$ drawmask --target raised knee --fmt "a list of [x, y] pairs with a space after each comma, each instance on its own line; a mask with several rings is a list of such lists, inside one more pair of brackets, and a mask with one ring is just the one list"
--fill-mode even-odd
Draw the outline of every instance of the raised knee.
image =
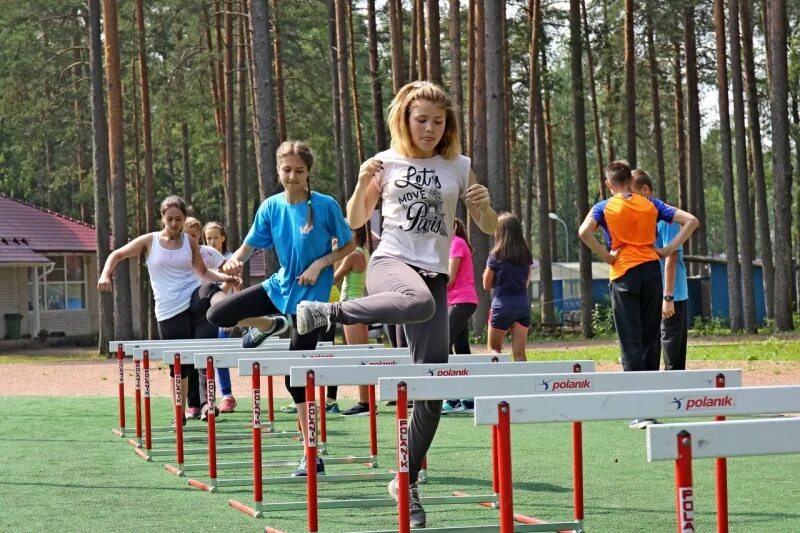
[[424, 322], [429, 320], [433, 317], [436, 310], [436, 306], [432, 295], [428, 294], [423, 297], [419, 298], [409, 310], [409, 313], [412, 319], [417, 322]]

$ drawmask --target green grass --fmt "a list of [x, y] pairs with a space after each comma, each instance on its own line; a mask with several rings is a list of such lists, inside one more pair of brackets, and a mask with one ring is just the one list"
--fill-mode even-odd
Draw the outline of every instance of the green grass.
[[[211, 495], [188, 487], [185, 479], [169, 475], [159, 463], [146, 463], [135, 456], [130, 446], [109, 431], [116, 423], [116, 401], [112, 398], [68, 398], [6, 397], [0, 424], [0, 453], [3, 459], [0, 481], [0, 531], [97, 531], [262, 531], [266, 524], [287, 532], [306, 531], [305, 511], [275, 513], [263, 519], [251, 519], [226, 505], [229, 498], [252, 502], [249, 489], [227, 489]], [[629, 430], [624, 422], [585, 423], [586, 529], [590, 532], [674, 532], [673, 465], [645, 462], [645, 432]], [[513, 427], [515, 506], [518, 512], [549, 520], [570, 519], [572, 511], [570, 425], [564, 424]], [[800, 455], [731, 459], [729, 465], [731, 532], [800, 531], [800, 495], [795, 474], [800, 470]], [[422, 490], [423, 495], [445, 494], [456, 488], [480, 495], [490, 489], [490, 453], [488, 428], [475, 426], [467, 415], [444, 417], [429, 456], [431, 480]], [[332, 532], [389, 529], [396, 526], [392, 508], [320, 510], [320, 531]], [[367, 417], [329, 419], [330, 453], [365, 452]], [[474, 505], [427, 506], [430, 527], [491, 523], [497, 512]], [[710, 531], [714, 528], [713, 461], [696, 461], [694, 475], [697, 491], [698, 531]], [[351, 484], [332, 483], [319, 486], [321, 499], [385, 496], [384, 482], [363, 482]], [[394, 419], [387, 408], [382, 408], [379, 423], [382, 468], [392, 466]], [[302, 500], [305, 486], [282, 485], [265, 490], [266, 500]], [[155, 398], [156, 424], [167, 423], [170, 417], [167, 399]], [[356, 471], [364, 467], [331, 465], [329, 471]], [[249, 477], [249, 472], [222, 471], [221, 477]], [[291, 417], [279, 415], [283, 428], [292, 427]], [[271, 469], [270, 474], [285, 473], [292, 469]], [[228, 417], [242, 420], [248, 415], [244, 412]], [[287, 457], [298, 458], [297, 451]]]
[[[769, 337], [763, 340], [727, 341], [716, 343], [703, 342], [688, 345], [687, 360], [732, 361], [800, 361], [800, 341], [779, 339], [775, 337]], [[568, 352], [570, 358], [585, 359], [600, 361], [617, 361], [620, 352], [617, 345], [600, 345], [591, 346], [578, 346], [555, 349], [544, 348], [527, 350], [528, 360], [562, 360]]]

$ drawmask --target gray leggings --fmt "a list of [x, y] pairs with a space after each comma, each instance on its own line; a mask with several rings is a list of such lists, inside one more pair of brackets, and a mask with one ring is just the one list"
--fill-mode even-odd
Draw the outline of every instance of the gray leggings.
[[[447, 298], [447, 274], [441, 274], [431, 277], [420, 274], [417, 269], [395, 258], [373, 256], [369, 263], [367, 281], [368, 296], [344, 302], [333, 304], [332, 319], [345, 324], [381, 322], [391, 324], [403, 324], [413, 362], [417, 364], [428, 363], [444, 363], [448, 362], [449, 338], [449, 328]], [[410, 482], [415, 483], [423, 461], [434, 437], [440, 420], [442, 401], [415, 401], [409, 430]]]

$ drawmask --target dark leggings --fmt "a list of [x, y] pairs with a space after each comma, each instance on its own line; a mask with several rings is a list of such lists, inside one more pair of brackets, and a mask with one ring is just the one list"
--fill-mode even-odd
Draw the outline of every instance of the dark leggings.
[[469, 320], [472, 316], [477, 308], [477, 304], [469, 303], [452, 304], [448, 308], [449, 329], [450, 337], [450, 353], [457, 354], [471, 354], [469, 339]]
[[[449, 337], [447, 303], [447, 274], [439, 274], [434, 277], [429, 277], [398, 259], [384, 256], [370, 258], [367, 280], [368, 296], [332, 305], [332, 319], [345, 324], [382, 322], [392, 324], [403, 324], [413, 362], [417, 364], [432, 363], [447, 363], [448, 357]], [[435, 435], [440, 420], [442, 401], [415, 401], [409, 431], [409, 479], [412, 484], [416, 482], [420, 468]]]
[[[330, 328], [321, 332], [319, 339], [320, 341], [331, 342], [332, 346], [334, 344], [336, 331], [336, 324], [332, 323]], [[326, 390], [326, 398], [333, 400], [337, 399], [338, 390], [338, 386], [328, 386]]]
[[[220, 290], [219, 285], [209, 283], [197, 287], [191, 295], [189, 308], [178, 314], [165, 320], [158, 322], [159, 337], [164, 340], [215, 338], [217, 334], [217, 329], [209, 324], [206, 318], [206, 313], [209, 308], [211, 297]], [[194, 365], [181, 364], [181, 378], [188, 378]], [[174, 365], [169, 365], [170, 377], [174, 377]]]
[[[210, 308], [207, 314], [208, 322], [217, 327], [232, 327], [242, 320], [249, 318], [271, 315], [283, 314], [274, 304], [260, 284], [250, 287], [227, 297]], [[316, 348], [321, 328], [300, 336], [294, 326], [291, 330], [290, 350], [312, 350]], [[305, 403], [305, 387], [291, 387], [289, 377], [285, 375], [285, 384], [295, 403]], [[292, 323], [296, 323], [294, 314]]]

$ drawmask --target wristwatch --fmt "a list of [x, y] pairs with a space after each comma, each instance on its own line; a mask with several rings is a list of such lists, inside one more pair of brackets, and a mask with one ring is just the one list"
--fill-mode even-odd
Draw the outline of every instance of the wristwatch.
[[674, 296], [672, 295], [664, 295], [663, 298], [663, 300], [667, 302], [671, 302], [674, 301]]

